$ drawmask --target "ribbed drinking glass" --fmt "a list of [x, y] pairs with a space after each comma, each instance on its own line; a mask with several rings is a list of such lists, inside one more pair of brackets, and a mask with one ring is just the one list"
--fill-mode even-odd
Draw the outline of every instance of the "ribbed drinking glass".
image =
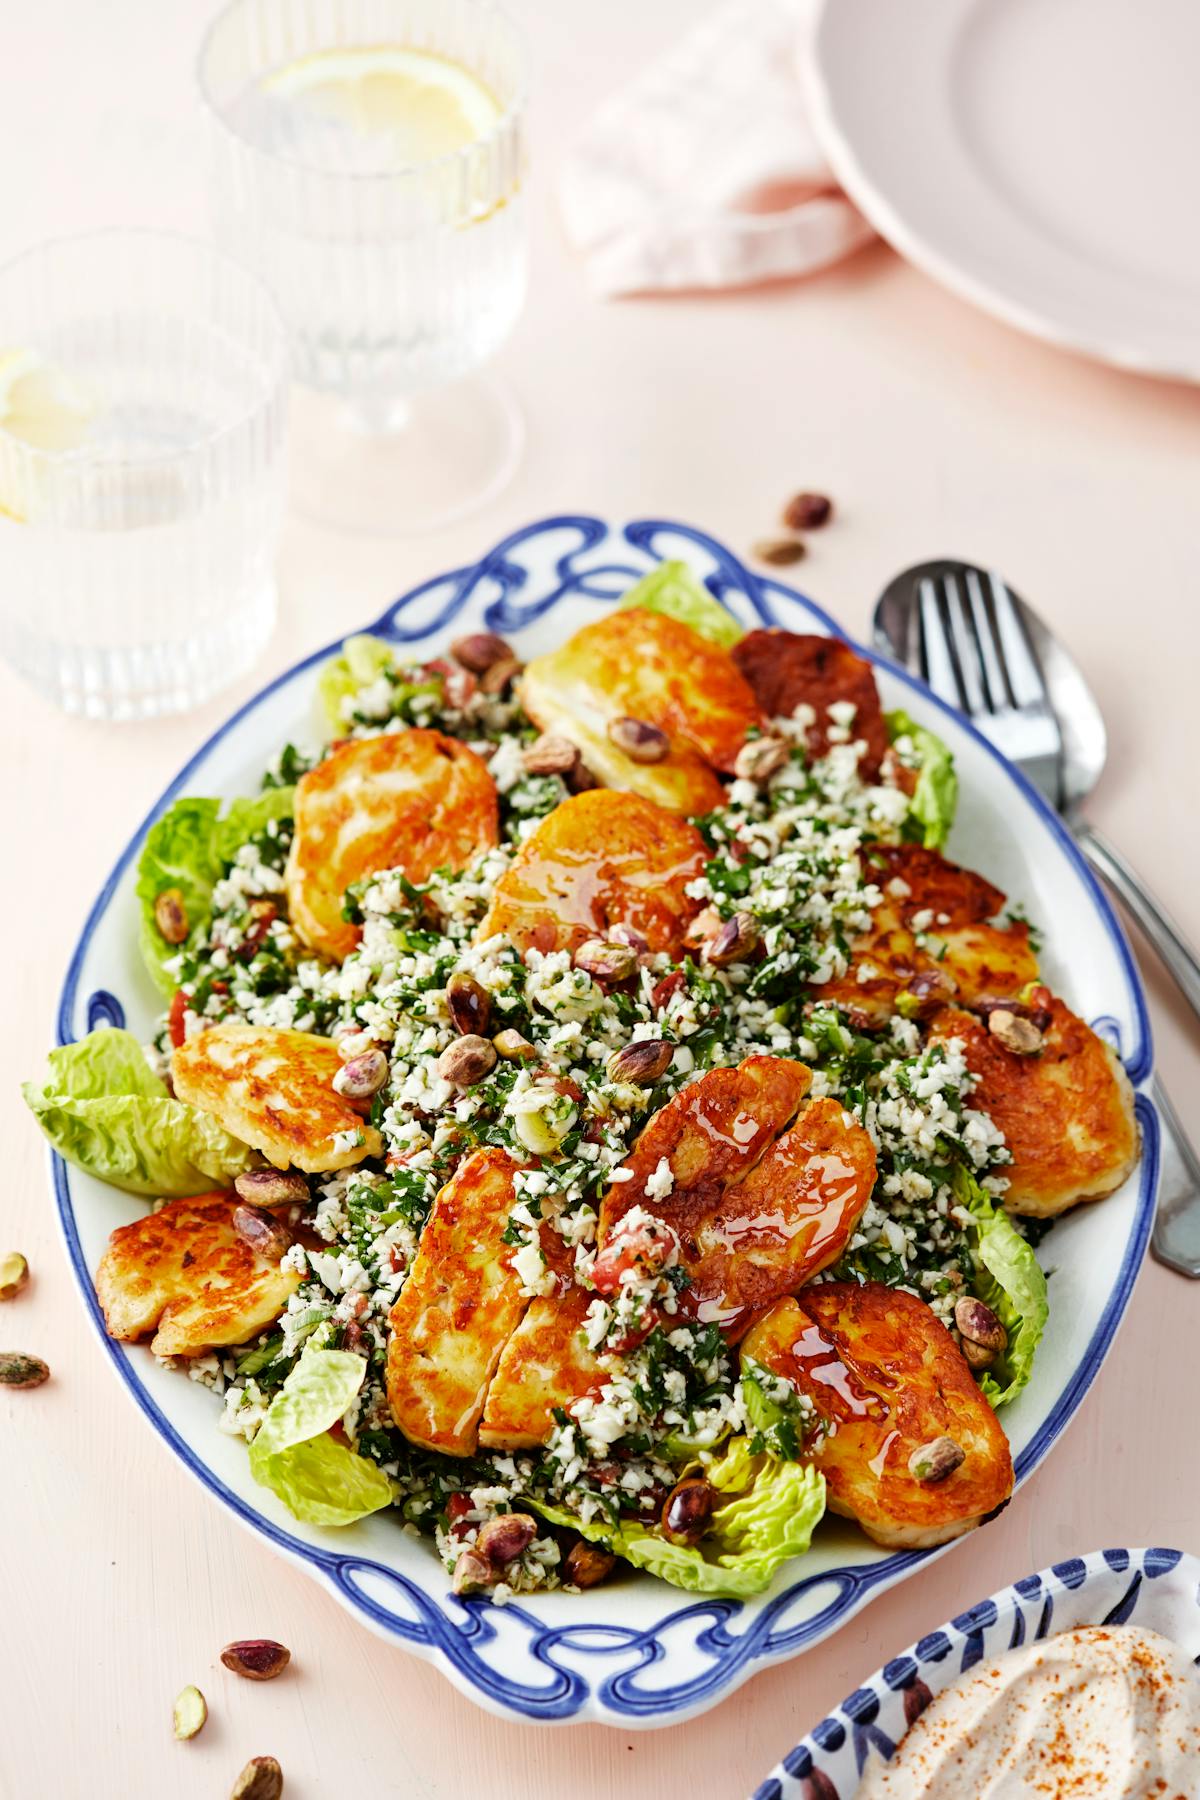
[[213, 117], [212, 192], [215, 230], [222, 244], [273, 289], [290, 328], [298, 382], [293, 490], [301, 509], [346, 528], [401, 532], [439, 524], [491, 498], [513, 470], [521, 445], [521, 417], [504, 391], [476, 373], [506, 339], [520, 313], [527, 281], [523, 180], [524, 49], [515, 25], [489, 0], [234, 0], [211, 26], [200, 55], [199, 85]]
[[203, 244], [156, 233], [117, 231], [48, 243], [0, 269], [0, 647], [8, 660], [43, 693], [70, 711], [101, 719], [140, 718], [193, 706], [249, 668], [264, 647], [275, 617], [274, 557], [284, 500], [288, 365], [287, 335], [273, 301], [257, 281]]

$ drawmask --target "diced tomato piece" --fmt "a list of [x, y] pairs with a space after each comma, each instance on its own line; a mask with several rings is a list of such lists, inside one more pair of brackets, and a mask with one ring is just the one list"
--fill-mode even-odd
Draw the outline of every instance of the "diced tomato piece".
[[653, 1008], [657, 1011], [663, 1010], [673, 996], [684, 987], [684, 973], [680, 970], [676, 969], [663, 976], [651, 991], [650, 1001]]
[[597, 1256], [591, 1272], [592, 1285], [601, 1295], [610, 1295], [618, 1291], [623, 1273], [635, 1268], [646, 1274], [652, 1274], [664, 1267], [675, 1241], [669, 1228], [646, 1221], [623, 1231], [619, 1224]]
[[188, 997], [182, 988], [175, 992], [168, 1014], [168, 1032], [172, 1046], [177, 1047], [183, 1044], [185, 1036], [184, 1016], [188, 1005]]
[[637, 1348], [646, 1340], [659, 1322], [658, 1309], [650, 1308], [639, 1326], [607, 1341], [606, 1348], [616, 1354], [625, 1355]]

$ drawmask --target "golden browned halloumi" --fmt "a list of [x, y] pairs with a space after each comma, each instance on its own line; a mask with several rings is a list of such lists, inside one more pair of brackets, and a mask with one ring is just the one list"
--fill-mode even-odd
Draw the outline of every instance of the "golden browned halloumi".
[[335, 1044], [329, 1039], [307, 1033], [226, 1022], [208, 1028], [176, 1048], [171, 1062], [175, 1095], [217, 1118], [232, 1135], [263, 1153], [276, 1167], [321, 1173], [346, 1168], [382, 1151], [382, 1138], [333, 1087], [333, 1079], [341, 1065]]
[[96, 1289], [110, 1336], [131, 1341], [156, 1331], [150, 1347], [157, 1355], [193, 1357], [216, 1347], [245, 1343], [279, 1316], [302, 1276], [256, 1254], [233, 1230], [232, 1217], [238, 1201], [233, 1193], [215, 1192], [168, 1202], [158, 1211], [114, 1231], [97, 1270]]
[[504, 1347], [488, 1392], [479, 1432], [479, 1445], [499, 1449], [528, 1448], [546, 1443], [554, 1426], [554, 1409], [566, 1407], [596, 1389], [605, 1377], [599, 1363], [583, 1337], [583, 1327], [593, 1295], [572, 1282], [564, 1291], [532, 1299], [519, 1325]]
[[961, 1040], [969, 1067], [978, 1079], [970, 1104], [988, 1114], [1003, 1133], [1013, 1160], [1002, 1172], [1010, 1181], [1003, 1202], [1011, 1212], [1044, 1217], [1057, 1215], [1080, 1201], [1099, 1199], [1121, 1186], [1139, 1160], [1140, 1142], [1130, 1082], [1115, 1052], [1057, 998], [1041, 989], [1038, 1002], [1050, 1016], [1039, 1053], [1021, 1056], [1005, 1048], [977, 1018], [956, 1008], [943, 1008], [930, 1023], [932, 1038]]
[[[829, 1510], [854, 1518], [874, 1541], [889, 1546], [926, 1547], [950, 1541], [982, 1522], [1008, 1500], [1014, 1483], [1011, 1455], [1005, 1434], [950, 1334], [924, 1302], [910, 1294], [875, 1283], [829, 1282], [806, 1287], [796, 1298], [782, 1300], [743, 1340], [742, 1356], [766, 1367], [808, 1398], [820, 1419], [837, 1426], [834, 1434], [816, 1438], [811, 1460], [826, 1478]], [[960, 1465], [941, 1480], [921, 1482], [908, 1467], [914, 1451], [948, 1436], [966, 1453]]]
[[[753, 1057], [735, 1068], [710, 1071], [681, 1091], [648, 1123], [626, 1160], [634, 1179], [612, 1185], [601, 1208], [601, 1242], [631, 1207], [640, 1206], [673, 1228], [680, 1242], [680, 1260], [690, 1279], [682, 1304], [695, 1318], [718, 1323], [734, 1339], [756, 1313], [799, 1286], [841, 1256], [866, 1205], [875, 1179], [875, 1152], [869, 1136], [831, 1099], [804, 1103], [811, 1076], [802, 1064], [770, 1057]], [[665, 1158], [674, 1183], [666, 1195], [651, 1197], [646, 1189]]]
[[848, 1126], [842, 1104], [825, 1097], [804, 1104], [794, 1124], [743, 1177], [727, 1187], [717, 1208], [702, 1224], [697, 1234], [698, 1259], [688, 1268], [701, 1317], [706, 1307], [719, 1307], [731, 1336], [755, 1313], [803, 1285], [842, 1256], [865, 1209], [875, 1181], [876, 1157], [871, 1138], [856, 1123]]
[[1037, 977], [1038, 969], [1025, 922], [998, 925], [990, 922], [1005, 904], [1005, 895], [984, 878], [950, 862], [935, 850], [908, 844], [891, 846], [873, 845], [863, 855], [864, 876], [882, 888], [882, 903], [872, 911], [870, 928], [852, 941], [848, 973], [813, 989], [815, 996], [847, 1008], [869, 1024], [884, 1024], [896, 1010], [900, 996], [907, 994], [921, 1001], [956, 996], [967, 1006], [982, 998], [1014, 995]]
[[284, 878], [292, 926], [307, 945], [336, 960], [343, 960], [359, 941], [360, 929], [342, 917], [344, 892], [350, 884], [380, 870], [399, 866], [414, 883], [427, 880], [440, 866], [458, 870], [498, 841], [498, 803], [495, 785], [483, 761], [463, 743], [436, 731], [416, 728], [344, 743], [297, 782], [295, 805], [295, 832]]
[[627, 1211], [638, 1205], [666, 1218], [661, 1204], [647, 1199], [646, 1187], [664, 1159], [672, 1171], [670, 1222], [684, 1246], [694, 1251], [698, 1227], [716, 1208], [727, 1186], [750, 1168], [795, 1117], [811, 1085], [811, 1070], [797, 1061], [769, 1056], [752, 1056], [736, 1066], [710, 1070], [682, 1089], [646, 1123], [623, 1165], [633, 1171], [632, 1178], [612, 1183], [601, 1204], [599, 1237], [602, 1243]]
[[878, 781], [890, 745], [872, 666], [837, 638], [792, 633], [777, 629], [760, 629], [749, 632], [731, 649], [732, 658], [748, 682], [765, 716], [791, 717], [798, 705], [812, 706], [816, 718], [805, 734], [810, 758], [823, 757], [830, 749], [828, 707], [835, 702], [851, 702], [856, 708], [850, 737], [867, 745], [858, 767], [864, 781]]
[[516, 1329], [527, 1306], [503, 1234], [516, 1199], [513, 1177], [517, 1166], [499, 1147], [472, 1151], [439, 1193], [423, 1233], [414, 1266], [391, 1312], [386, 1382], [395, 1423], [409, 1440], [425, 1448], [463, 1457], [475, 1451], [486, 1394], [503, 1348]]
[[[589, 770], [603, 785], [642, 794], [668, 809], [695, 815], [721, 805], [725, 791], [713, 770], [730, 773], [749, 730], [760, 721], [753, 694], [726, 651], [672, 617], [636, 608], [614, 611], [579, 630], [558, 649], [530, 662], [520, 679], [520, 696], [527, 712], [541, 728], [576, 743]], [[636, 718], [667, 733], [670, 754], [659, 763], [637, 763], [614, 745], [608, 735], [608, 723], [622, 716]]]
[[686, 885], [702, 873], [709, 854], [700, 833], [687, 822], [637, 795], [597, 788], [566, 799], [543, 820], [496, 884], [491, 903], [477, 934], [480, 940], [504, 932], [521, 950], [572, 950], [621, 922], [641, 932], [651, 950], [677, 953], [701, 903], [687, 896]]

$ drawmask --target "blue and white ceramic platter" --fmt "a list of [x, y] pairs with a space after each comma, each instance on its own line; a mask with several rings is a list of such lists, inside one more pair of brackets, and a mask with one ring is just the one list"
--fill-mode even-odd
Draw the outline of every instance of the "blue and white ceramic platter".
[[[147, 1420], [190, 1471], [241, 1520], [327, 1585], [373, 1629], [437, 1663], [468, 1696], [494, 1711], [526, 1721], [597, 1720], [626, 1728], [675, 1722], [711, 1706], [762, 1666], [796, 1654], [833, 1631], [874, 1594], [915, 1571], [933, 1553], [881, 1551], [841, 1520], [823, 1523], [813, 1551], [754, 1601], [698, 1600], [642, 1576], [580, 1594], [550, 1593], [499, 1609], [454, 1598], [432, 1551], [380, 1514], [340, 1533], [301, 1526], [249, 1476], [243, 1445], [217, 1431], [214, 1399], [205, 1389], [159, 1367], [144, 1348], [119, 1346], [104, 1336], [91, 1278], [112, 1228], [142, 1214], [142, 1204], [54, 1160], [52, 1180], [68, 1251], [105, 1354]], [[590, 516], [563, 515], [513, 533], [474, 565], [437, 577], [402, 597], [366, 629], [428, 656], [466, 630], [491, 628], [511, 638], [524, 658], [552, 646], [613, 602], [659, 558], [685, 557], [741, 621], [836, 635], [834, 621], [793, 590], [751, 574], [725, 547], [700, 531], [656, 519], [615, 525]], [[993, 879], [1047, 929], [1046, 978], [1118, 1047], [1136, 1087], [1144, 1090], [1152, 1061], [1142, 988], [1121, 927], [1058, 819], [985, 742], [909, 677], [882, 663], [878, 672], [885, 705], [903, 705], [947, 739], [957, 758], [963, 795], [950, 852]], [[1077, 1409], [1108, 1351], [1142, 1261], [1152, 1219], [1158, 1159], [1157, 1117], [1142, 1090], [1137, 1101], [1145, 1145], [1141, 1166], [1121, 1192], [1057, 1225], [1044, 1249], [1053, 1270], [1051, 1322], [1030, 1386], [1005, 1416], [1021, 1481], [1039, 1464]], [[182, 793], [228, 796], [255, 791], [264, 765], [284, 741], [312, 738], [314, 673], [332, 645], [275, 679], [226, 723], [179, 773], [131, 839], [93, 906], [67, 973], [57, 1026], [61, 1042], [123, 1017], [138, 1035], [150, 1035], [159, 1003], [137, 956], [133, 889], [136, 854], [148, 823]]]
[[930, 1700], [977, 1664], [1014, 1648], [1079, 1626], [1133, 1624], [1162, 1633], [1200, 1664], [1200, 1558], [1167, 1548], [1100, 1550], [1056, 1565], [1017, 1581], [925, 1636], [883, 1666], [785, 1756], [754, 1794], [751, 1800], [854, 1800], [867, 1768], [889, 1760], [908, 1727]]

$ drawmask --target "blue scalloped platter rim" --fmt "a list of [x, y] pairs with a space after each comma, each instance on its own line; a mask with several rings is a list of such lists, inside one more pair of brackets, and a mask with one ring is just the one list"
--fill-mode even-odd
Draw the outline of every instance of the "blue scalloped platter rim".
[[[708, 1599], [686, 1602], [664, 1586], [664, 1611], [649, 1627], [636, 1628], [604, 1613], [606, 1588], [587, 1595], [599, 1614], [593, 1621], [552, 1625], [518, 1602], [499, 1609], [451, 1598], [433, 1560], [426, 1586], [377, 1561], [308, 1540], [270, 1518], [222, 1480], [158, 1406], [129, 1354], [106, 1335], [75, 1216], [71, 1171], [53, 1154], [49, 1162], [59, 1221], [81, 1296], [106, 1353], [134, 1402], [188, 1470], [244, 1524], [325, 1582], [355, 1614], [382, 1636], [436, 1662], [461, 1691], [493, 1712], [527, 1722], [597, 1721], [626, 1728], [674, 1723], [710, 1707], [762, 1667], [795, 1655], [839, 1627], [871, 1598], [944, 1550], [898, 1552], [797, 1580], [757, 1602]], [[408, 646], [442, 633], [470, 606], [485, 628], [514, 634], [569, 598], [610, 605], [658, 559], [683, 554], [702, 568], [708, 589], [746, 625], [793, 623], [841, 638], [933, 710], [995, 762], [1068, 859], [1121, 970], [1132, 1027], [1124, 1064], [1134, 1086], [1143, 1091], [1152, 1068], [1152, 1045], [1143, 987], [1120, 922], [1061, 821], [1012, 765], [913, 677], [848, 637], [830, 616], [791, 586], [755, 575], [717, 539], [694, 527], [663, 519], [639, 519], [618, 527], [590, 514], [557, 514], [511, 533], [478, 561], [433, 578], [404, 593], [364, 630]], [[64, 979], [58, 1010], [57, 1040], [63, 1044], [98, 1023], [123, 1023], [123, 1003], [102, 987], [81, 998], [80, 986], [90, 945], [150, 825], [183, 791], [211, 752], [280, 689], [336, 652], [341, 638], [290, 666], [231, 715], [180, 770], [131, 837], [89, 911]], [[1144, 1143], [1134, 1216], [1102, 1315], [1058, 1400], [1015, 1460], [1018, 1485], [1032, 1472], [1071, 1419], [1096, 1376], [1129, 1299], [1150, 1238], [1158, 1176], [1158, 1119], [1147, 1093], [1138, 1091], [1135, 1103]], [[787, 1623], [789, 1610], [816, 1588], [830, 1595], [800, 1623]], [[547, 566], [530, 593], [529, 556], [541, 545]], [[664, 1679], [678, 1661], [679, 1680]]]
[[1174, 1548], [1107, 1548], [1061, 1561], [1008, 1585], [923, 1637], [883, 1665], [786, 1754], [754, 1792], [750, 1800], [853, 1800], [868, 1767], [891, 1759], [906, 1730], [936, 1695], [982, 1661], [1075, 1627], [1137, 1625], [1157, 1631], [1179, 1645], [1200, 1665], [1200, 1559]]

